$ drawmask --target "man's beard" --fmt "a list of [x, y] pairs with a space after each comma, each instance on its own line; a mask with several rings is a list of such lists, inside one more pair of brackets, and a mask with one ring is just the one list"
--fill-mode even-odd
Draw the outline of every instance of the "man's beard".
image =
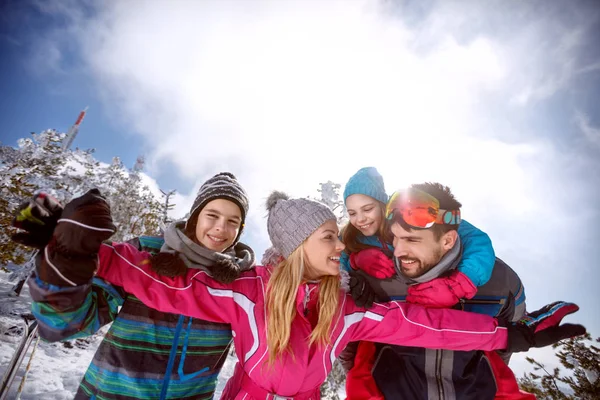
[[418, 269], [415, 271], [406, 272], [401, 266], [402, 273], [407, 277], [410, 278], [417, 278], [423, 275], [436, 266], [440, 261], [442, 257], [442, 252], [441, 248], [437, 248], [433, 250], [432, 257], [424, 262], [420, 260], [415, 260], [419, 265]]

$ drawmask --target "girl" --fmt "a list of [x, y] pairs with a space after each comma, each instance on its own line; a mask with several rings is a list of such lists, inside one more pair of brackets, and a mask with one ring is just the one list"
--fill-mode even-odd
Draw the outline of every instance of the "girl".
[[[97, 250], [97, 275], [134, 294], [147, 305], [166, 312], [177, 312], [217, 322], [231, 323], [239, 362], [222, 396], [227, 399], [319, 399], [319, 388], [331, 369], [333, 361], [349, 341], [366, 340], [413, 346], [455, 349], [509, 349], [513, 351], [524, 351], [533, 346], [544, 346], [566, 337], [581, 334], [586, 330], [581, 326], [556, 326], [564, 315], [541, 313], [527, 324], [511, 324], [502, 328], [496, 319], [483, 315], [452, 310], [427, 309], [417, 306], [393, 302], [374, 305], [369, 311], [357, 306], [342, 289], [339, 259], [345, 245], [339, 240], [335, 215], [323, 204], [307, 199], [291, 199], [279, 192], [274, 192], [267, 201], [269, 238], [284, 260], [274, 268], [259, 267], [244, 273], [230, 284], [218, 283], [204, 270], [188, 270], [185, 276], [169, 278], [157, 274], [150, 268], [148, 255], [127, 244], [100, 244], [111, 234], [110, 210], [98, 208], [86, 201], [67, 207], [52, 236], [60, 247], [67, 235], [87, 232], [88, 250]], [[166, 247], [179, 249], [181, 235], [165, 235]], [[56, 260], [46, 256], [39, 262], [51, 264]], [[548, 328], [540, 335], [534, 332], [541, 327]]]

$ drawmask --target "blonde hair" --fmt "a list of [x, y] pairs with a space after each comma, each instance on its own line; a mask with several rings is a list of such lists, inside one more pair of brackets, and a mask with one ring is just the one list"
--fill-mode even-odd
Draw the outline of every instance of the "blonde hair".
[[[296, 316], [296, 300], [297, 292], [304, 279], [305, 267], [305, 261], [304, 248], [302, 244], [293, 251], [288, 258], [283, 261], [275, 268], [267, 286], [267, 343], [269, 355], [269, 365], [273, 366], [276, 359], [286, 352], [290, 352], [293, 357], [293, 351], [290, 346], [291, 326], [292, 322]], [[310, 336], [307, 346], [317, 345], [324, 346], [330, 343], [331, 337], [330, 332], [334, 318], [338, 311], [338, 307], [340, 291], [340, 276], [325, 276], [320, 281], [318, 308], [318, 321]]]

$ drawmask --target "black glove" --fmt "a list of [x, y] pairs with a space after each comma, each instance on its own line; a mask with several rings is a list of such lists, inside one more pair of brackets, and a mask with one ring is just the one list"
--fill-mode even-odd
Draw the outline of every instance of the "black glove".
[[114, 233], [115, 229], [110, 213], [110, 207], [97, 189], [92, 189], [82, 196], [73, 200], [66, 205], [59, 220], [58, 220], [51, 239], [44, 251], [39, 253], [36, 259], [36, 264], [38, 277], [45, 282], [60, 286], [76, 286], [89, 283], [96, 271], [98, 259], [97, 254], [103, 241], [109, 238]]
[[564, 317], [579, 310], [579, 308], [576, 304], [559, 301], [547, 305], [538, 310], [526, 315], [516, 323], [512, 323], [507, 326], [508, 332], [508, 340], [507, 351], [512, 352], [520, 352], [529, 350], [532, 347], [544, 347], [558, 342], [561, 340], [585, 334], [587, 330], [582, 325], [576, 324], [567, 324], [559, 325]]
[[16, 211], [11, 225], [21, 231], [11, 235], [11, 240], [22, 245], [39, 249], [43, 249], [47, 245], [51, 238], [58, 220], [61, 216], [63, 209], [62, 205], [53, 197], [46, 193], [41, 192], [20, 204]]
[[356, 305], [360, 307], [371, 308], [376, 297], [376, 293], [371, 287], [364, 276], [359, 273], [353, 272], [349, 272], [350, 278], [349, 284], [350, 288], [350, 293]]
[[101, 243], [111, 237], [117, 228], [113, 223], [109, 204], [97, 189], [92, 189], [82, 196], [74, 199], [66, 205], [55, 229], [51, 245], [57, 253], [70, 256], [84, 256], [95, 257], [99, 250]]

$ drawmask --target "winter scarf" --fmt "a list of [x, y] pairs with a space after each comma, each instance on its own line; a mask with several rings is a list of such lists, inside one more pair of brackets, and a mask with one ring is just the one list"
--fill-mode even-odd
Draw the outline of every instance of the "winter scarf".
[[456, 269], [461, 259], [462, 251], [462, 245], [459, 237], [458, 236], [456, 242], [452, 249], [449, 250], [436, 265], [424, 274], [418, 277], [412, 278], [406, 277], [401, 271], [398, 258], [394, 257], [395, 266], [399, 278], [404, 281], [407, 285], [423, 283], [437, 278], [444, 275], [449, 271]]
[[205, 270], [215, 279], [224, 283], [229, 283], [239, 277], [242, 272], [251, 269], [255, 263], [255, 256], [253, 250], [248, 246], [240, 242], [221, 253], [213, 251], [194, 242], [183, 233], [185, 222], [175, 222], [166, 228], [164, 235], [164, 243], [159, 253], [151, 258], [152, 267], [156, 272], [164, 276], [172, 277], [184, 275], [188, 268]]

